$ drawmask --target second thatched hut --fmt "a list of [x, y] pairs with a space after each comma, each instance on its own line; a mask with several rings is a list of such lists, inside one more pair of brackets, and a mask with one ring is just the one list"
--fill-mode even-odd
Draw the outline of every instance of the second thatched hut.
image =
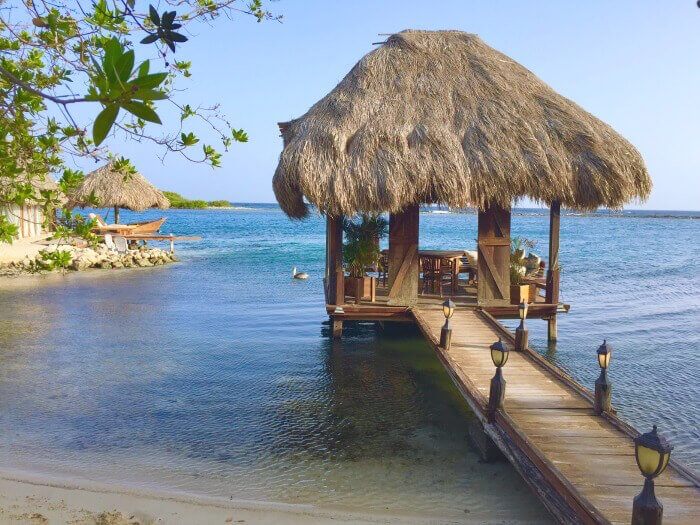
[[119, 209], [123, 208], [135, 211], [141, 211], [151, 208], [167, 209], [171, 204], [162, 192], [145, 179], [140, 173], [117, 169], [114, 162], [110, 162], [87, 175], [81, 185], [69, 198], [69, 205], [74, 206], [85, 207], [93, 205], [93, 198], [95, 198], [99, 207], [108, 207], [114, 209], [114, 222], [119, 224]]

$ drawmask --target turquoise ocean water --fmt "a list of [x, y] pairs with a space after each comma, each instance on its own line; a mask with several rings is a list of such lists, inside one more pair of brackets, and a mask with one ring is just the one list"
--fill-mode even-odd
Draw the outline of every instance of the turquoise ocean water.
[[[240, 210], [167, 210], [166, 232], [203, 235], [203, 241], [177, 245], [182, 263], [151, 269], [97, 272], [0, 282], [0, 467], [204, 495], [424, 515], [447, 521], [543, 521], [547, 516], [509, 464], [481, 464], [466, 438], [466, 423], [471, 416], [430, 350], [412, 330], [377, 332], [372, 324], [349, 327], [341, 344], [330, 342], [323, 305], [324, 223], [319, 216], [300, 222], [289, 221], [275, 205], [250, 205]], [[573, 305], [570, 314], [560, 316], [558, 344], [548, 347], [544, 321], [530, 321], [531, 341], [539, 351], [590, 387], [598, 374], [594, 351], [605, 337], [614, 347], [610, 376], [614, 384], [613, 400], [621, 416], [642, 430], [655, 424], [677, 445], [673, 455], [698, 470], [700, 466], [699, 394], [700, 333], [700, 221], [691, 217], [658, 217], [667, 213], [630, 213], [619, 216], [563, 216], [561, 238], [562, 300]], [[476, 216], [465, 214], [421, 214], [421, 246], [425, 248], [470, 248], [475, 245]], [[548, 216], [541, 210], [519, 210], [513, 218], [513, 233], [539, 241], [535, 251], [547, 255]], [[292, 281], [292, 266], [311, 274], [307, 282]], [[148, 212], [137, 217], [157, 217], [159, 212]], [[125, 222], [136, 216], [124, 211]], [[499, 494], [508, 486], [508, 499]]]

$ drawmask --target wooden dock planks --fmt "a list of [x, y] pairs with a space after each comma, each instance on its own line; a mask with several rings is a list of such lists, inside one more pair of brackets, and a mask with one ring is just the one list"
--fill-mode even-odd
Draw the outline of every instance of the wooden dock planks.
[[[632, 438], [607, 419], [594, 414], [589, 396], [527, 353], [512, 352], [503, 373], [507, 382], [504, 417], [499, 417], [494, 425], [485, 424], [485, 410], [490, 382], [495, 370], [488, 348], [502, 333], [486, 315], [475, 309], [456, 309], [452, 322], [452, 346], [447, 352], [438, 345], [440, 330], [445, 321], [439, 304], [422, 301], [412, 310], [419, 327], [436, 351], [447, 370], [500, 448], [510, 448], [499, 441], [499, 436], [508, 435], [525, 451], [526, 458], [519, 460], [512, 450], [506, 454], [557, 518], [567, 522], [571, 517], [561, 510], [562, 501], [569, 505], [582, 523], [630, 523], [633, 497], [642, 489], [643, 479], [636, 465]], [[700, 523], [700, 493], [695, 480], [684, 475], [670, 465], [656, 482], [657, 495], [664, 505], [664, 523]], [[528, 475], [535, 464], [561, 498], [549, 501], [541, 479]]]

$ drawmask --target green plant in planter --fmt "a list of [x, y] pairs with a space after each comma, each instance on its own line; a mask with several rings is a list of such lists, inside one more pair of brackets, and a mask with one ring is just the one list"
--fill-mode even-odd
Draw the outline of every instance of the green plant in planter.
[[379, 214], [362, 214], [356, 219], [344, 219], [343, 226], [343, 231], [345, 235], [345, 241], [343, 247], [343, 258], [351, 277], [358, 278], [364, 277], [367, 268], [375, 266], [379, 263], [381, 254], [379, 244], [380, 240], [388, 234], [388, 221]]
[[519, 285], [523, 284], [523, 279], [525, 275], [525, 253], [526, 249], [531, 249], [536, 246], [536, 242], [522, 237], [513, 237], [511, 241], [510, 268], [510, 281], [511, 285]]

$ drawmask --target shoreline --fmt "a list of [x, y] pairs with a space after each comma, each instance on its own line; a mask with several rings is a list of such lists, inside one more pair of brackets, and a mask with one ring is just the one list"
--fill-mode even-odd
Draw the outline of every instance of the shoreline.
[[489, 519], [482, 516], [457, 518], [429, 517], [409, 514], [385, 513], [365, 513], [339, 507], [322, 507], [311, 504], [296, 504], [227, 498], [116, 485], [75, 478], [64, 478], [0, 468], [0, 522], [36, 524], [43, 523], [59, 523], [117, 525], [129, 525], [159, 523], [182, 525], [196, 523], [242, 523], [271, 524], [286, 523], [292, 525], [329, 523], [327, 522], [368, 524], [385, 523], [406, 523], [418, 525], [440, 523], [482, 523]]

